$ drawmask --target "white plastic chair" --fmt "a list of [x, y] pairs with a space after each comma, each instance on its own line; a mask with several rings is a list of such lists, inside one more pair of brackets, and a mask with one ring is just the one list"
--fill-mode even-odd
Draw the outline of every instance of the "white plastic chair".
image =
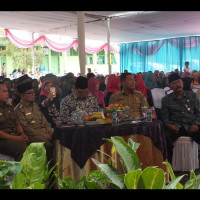
[[172, 169], [175, 171], [190, 171], [199, 168], [198, 149], [198, 145], [191, 137], [187, 137], [183, 136], [181, 137], [179, 137], [175, 142], [173, 150], [172, 165]]
[[161, 109], [161, 105], [162, 99], [165, 95], [165, 90], [161, 88], [153, 88], [152, 90], [151, 88], [152, 100], [153, 98], [154, 107], [157, 108]]

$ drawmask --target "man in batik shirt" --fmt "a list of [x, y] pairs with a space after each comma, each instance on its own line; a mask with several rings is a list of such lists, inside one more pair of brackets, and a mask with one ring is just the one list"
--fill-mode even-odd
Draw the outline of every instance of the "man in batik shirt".
[[162, 113], [163, 124], [165, 128], [165, 131], [168, 149], [168, 159], [170, 163], [172, 160], [172, 155], [173, 151], [174, 143], [179, 137], [184, 136], [188, 136], [192, 138], [196, 142], [200, 145], [200, 103], [197, 96], [195, 92], [189, 91], [183, 91], [183, 82], [180, 77], [177, 73], [173, 73], [168, 76], [171, 89], [173, 90], [173, 92], [164, 97], [162, 100], [161, 115]]
[[100, 108], [98, 104], [97, 98], [92, 95], [93, 94], [88, 94], [88, 81], [86, 77], [80, 76], [76, 79], [75, 88], [75, 92], [68, 95], [60, 101], [60, 114], [62, 122], [63, 123], [69, 123], [73, 120], [72, 119], [71, 113], [77, 109], [79, 109], [85, 112], [86, 113], [98, 112]]

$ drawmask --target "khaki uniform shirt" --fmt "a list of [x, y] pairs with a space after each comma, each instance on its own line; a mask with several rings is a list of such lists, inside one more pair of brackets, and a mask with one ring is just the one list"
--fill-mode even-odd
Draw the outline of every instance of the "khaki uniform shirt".
[[31, 103], [21, 100], [19, 104], [15, 107], [15, 111], [22, 126], [24, 130], [25, 134], [29, 135], [38, 136], [43, 136], [46, 132], [47, 130], [51, 130], [51, 126], [50, 123], [48, 123], [42, 112], [41, 112], [39, 107], [35, 103]]
[[4, 103], [6, 104], [0, 105], [0, 130], [5, 132], [8, 133], [16, 133], [16, 128], [20, 123], [15, 113], [14, 114], [14, 110], [13, 106], [8, 103]]
[[129, 106], [130, 108], [130, 116], [134, 118], [138, 117], [142, 117], [141, 107], [145, 107], [143, 106], [149, 107], [149, 105], [145, 97], [141, 92], [134, 90], [131, 94], [127, 95], [124, 91], [123, 88], [121, 91], [115, 92], [115, 93], [111, 95], [109, 103], [118, 103], [123, 105], [124, 106]]

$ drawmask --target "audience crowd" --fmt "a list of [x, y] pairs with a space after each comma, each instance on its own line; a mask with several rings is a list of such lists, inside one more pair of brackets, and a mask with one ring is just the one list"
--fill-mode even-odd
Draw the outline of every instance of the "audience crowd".
[[92, 73], [91, 69], [88, 69], [88, 73], [84, 76], [75, 77], [71, 72], [61, 77], [51, 74], [47, 74], [37, 79], [31, 77], [25, 74], [18, 78], [12, 80], [2, 75], [0, 85], [0, 154], [4, 154], [12, 156], [16, 160], [20, 160], [28, 144], [35, 141], [40, 141], [45, 142], [48, 160], [52, 159], [52, 151], [53, 145], [52, 136], [54, 128], [64, 123], [70, 123], [72, 120], [72, 113], [79, 108], [89, 114], [106, 108], [109, 104], [118, 103], [130, 107], [130, 116], [134, 118], [137, 117], [142, 117], [141, 107], [148, 107], [155, 111], [154, 105], [151, 92], [152, 88], [161, 88], [166, 91], [173, 90], [162, 99], [161, 115], [166, 134], [167, 144], [169, 152], [169, 161], [171, 161], [173, 145], [176, 139], [183, 135], [191, 136], [200, 145], [200, 102], [200, 72], [191, 69], [186, 61], [184, 71], [180, 73], [178, 69], [165, 74], [163, 71], [154, 70], [156, 71], [140, 72], [135, 74], [130, 73], [126, 70], [122, 73], [110, 74], [105, 76]]

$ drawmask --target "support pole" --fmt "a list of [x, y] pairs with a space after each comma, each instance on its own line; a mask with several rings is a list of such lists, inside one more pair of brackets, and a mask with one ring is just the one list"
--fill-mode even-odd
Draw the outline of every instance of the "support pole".
[[78, 23], [76, 24], [78, 24], [77, 28], [78, 34], [78, 42], [79, 58], [80, 70], [81, 76], [85, 76], [85, 31], [84, 16], [84, 12], [80, 11], [77, 12], [78, 19]]
[[32, 40], [33, 46], [32, 50], [33, 58], [33, 67], [34, 79], [35, 77], [35, 56], [34, 43], [34, 31], [32, 34]]
[[108, 73], [111, 74], [111, 70], [110, 55], [110, 18], [107, 18], [107, 36], [108, 50], [107, 54], [108, 56]]

